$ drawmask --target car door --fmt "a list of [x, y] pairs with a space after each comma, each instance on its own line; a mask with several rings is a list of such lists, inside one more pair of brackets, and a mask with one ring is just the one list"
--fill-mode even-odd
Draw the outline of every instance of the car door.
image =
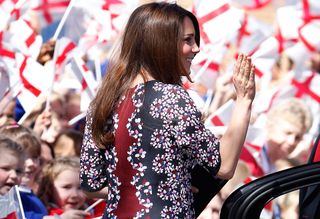
[[270, 201], [282, 195], [296, 190], [300, 190], [300, 201], [299, 205], [300, 211], [300, 218], [304, 218], [313, 219], [320, 218], [319, 210], [320, 196], [320, 144], [319, 135], [314, 145], [308, 164], [295, 167], [274, 173], [257, 179], [243, 186], [236, 190], [227, 198], [222, 207], [220, 214], [220, 219], [256, 219], [260, 217], [260, 214], [265, 205]]

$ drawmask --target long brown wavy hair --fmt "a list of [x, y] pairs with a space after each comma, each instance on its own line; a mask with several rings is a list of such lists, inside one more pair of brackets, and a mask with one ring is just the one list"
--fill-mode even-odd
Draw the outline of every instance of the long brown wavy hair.
[[99, 148], [107, 148], [114, 143], [114, 136], [111, 129], [112, 125], [109, 122], [121, 96], [126, 92], [137, 75], [141, 74], [145, 81], [147, 75], [143, 72], [147, 72], [155, 79], [164, 83], [177, 84], [181, 85], [181, 76], [186, 76], [191, 82], [188, 69], [185, 69], [181, 59], [181, 42], [183, 38], [183, 21], [185, 17], [189, 17], [193, 23], [195, 30], [195, 39], [198, 46], [200, 45], [200, 40], [199, 25], [195, 16], [190, 12], [181, 7], [176, 4], [163, 2], [161, 3], [151, 3], [140, 6], [131, 14], [124, 31], [120, 48], [120, 53], [116, 61], [112, 63], [107, 72], [98, 91], [96, 96], [91, 105], [92, 109], [92, 133], [93, 139]]

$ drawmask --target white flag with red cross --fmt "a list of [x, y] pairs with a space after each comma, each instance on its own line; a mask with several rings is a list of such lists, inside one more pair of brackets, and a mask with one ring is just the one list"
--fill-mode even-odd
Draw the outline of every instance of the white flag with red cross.
[[35, 0], [33, 3], [31, 10], [34, 12], [38, 19], [40, 28], [41, 29], [61, 19], [69, 4], [70, 0]]
[[293, 46], [288, 48], [284, 51], [287, 56], [293, 61], [294, 65], [293, 67], [294, 71], [299, 72], [305, 71], [305, 70], [309, 69], [308, 62], [310, 59], [312, 55], [312, 53], [305, 45], [305, 44], [300, 41], [293, 45]]
[[118, 33], [122, 32], [129, 16], [134, 9], [139, 5], [139, 1], [135, 0], [127, 1], [129, 0], [95, 0], [91, 1], [89, 6], [87, 2], [88, 1], [80, 0], [75, 2], [75, 7], [83, 8], [100, 24], [105, 26]]
[[257, 49], [252, 55], [252, 59], [253, 63], [256, 67], [255, 73], [258, 78], [267, 77], [267, 81], [270, 79], [271, 75], [271, 70], [275, 62], [279, 57], [282, 52], [286, 49], [295, 45], [297, 41], [295, 40], [288, 40], [284, 39], [281, 33], [281, 29], [278, 29], [275, 34], [271, 36], [261, 43]]
[[41, 46], [43, 41], [42, 42], [42, 37], [36, 33], [32, 27], [30, 22], [24, 19], [19, 19], [19, 20], [12, 22], [11, 22], [9, 27], [8, 32], [12, 34], [9, 41], [5, 42], [13, 46], [14, 50], [19, 52], [24, 54], [24, 55], [32, 57], [33, 59], [37, 59], [38, 55], [39, 55]]
[[285, 39], [297, 39], [298, 37], [298, 29], [303, 25], [303, 21], [302, 16], [303, 18], [303, 13], [301, 9], [299, 9], [297, 5], [292, 5], [288, 6], [285, 6], [281, 7], [276, 10], [276, 22], [278, 27], [281, 31], [282, 37]]
[[1, 18], [2, 22], [4, 17], [5, 18], [6, 22], [14, 21], [19, 19], [23, 17], [27, 17], [28, 16], [27, 12], [29, 11], [31, 2], [26, 0], [1, 0], [0, 3]]
[[245, 140], [244, 147], [248, 148], [247, 149], [253, 156], [258, 162], [256, 163], [262, 163], [260, 162], [259, 161], [259, 154], [260, 154], [264, 144], [265, 144], [265, 136], [264, 129], [262, 128], [255, 127], [250, 125], [248, 128], [247, 134]]
[[12, 38], [12, 34], [6, 31], [1, 31], [0, 34], [0, 62], [4, 63], [5, 66], [9, 68], [11, 67], [15, 67], [16, 63], [15, 57], [15, 53], [13, 45], [10, 44], [10, 39]]
[[82, 56], [84, 54], [77, 47], [77, 46], [73, 41], [66, 37], [61, 37], [56, 41], [55, 48], [56, 57], [55, 64], [55, 80], [58, 81], [60, 80], [60, 76], [63, 74], [65, 65], [69, 62], [74, 55]]
[[3, 219], [25, 219], [24, 209], [23, 208], [20, 195], [18, 186], [16, 185], [9, 190], [9, 192], [4, 195], [0, 196], [0, 218]]
[[301, 0], [298, 5], [299, 9], [302, 10], [303, 14], [303, 19], [305, 23], [307, 23], [311, 20], [318, 19], [320, 19], [320, 2], [317, 0]]
[[73, 57], [70, 63], [71, 72], [72, 71], [81, 85], [81, 103], [80, 108], [81, 112], [83, 112], [87, 110], [91, 101], [94, 97], [96, 93], [97, 83], [94, 77], [94, 76], [93, 72], [89, 70], [89, 69], [81, 58], [77, 57]]
[[296, 89], [295, 97], [302, 98], [307, 97], [309, 98], [318, 104], [320, 104], [320, 91], [319, 87], [320, 83], [320, 77], [319, 73], [312, 71], [303, 71], [305, 72], [295, 74], [294, 77], [291, 82], [292, 86]]
[[252, 61], [256, 68], [255, 71], [257, 77], [260, 78], [267, 76], [267, 77], [271, 75], [271, 70], [276, 60], [279, 56], [279, 54], [278, 50], [279, 44], [278, 40], [274, 37], [269, 37], [269, 38], [262, 42], [258, 48], [253, 54], [252, 57]]
[[256, 97], [253, 103], [252, 112], [253, 117], [255, 118], [253, 123], [254, 127], [260, 128], [264, 128], [266, 124], [266, 116], [268, 111], [275, 105], [280, 101], [284, 100], [285, 99], [290, 98], [295, 96], [296, 89], [292, 86], [288, 85], [286, 86], [278, 87], [271, 90], [263, 90], [257, 93]]
[[312, 53], [320, 49], [320, 16], [319, 9], [320, 11], [319, 1], [314, 1], [302, 0], [299, 5], [292, 6], [288, 6], [282, 7], [277, 10], [278, 17], [277, 21], [282, 31], [282, 35], [286, 38], [297, 38], [298, 42], [291, 47], [285, 49], [286, 54], [293, 60], [295, 64], [295, 68], [300, 72], [308, 68], [306, 61], [311, 57]]
[[199, 0], [194, 0], [193, 3], [192, 11], [196, 16], [198, 18], [200, 31], [201, 33], [201, 37], [203, 44], [213, 44], [222, 41], [227, 42], [230, 37], [230, 35], [238, 30], [240, 26], [240, 22], [241, 12], [240, 10], [231, 6], [227, 0], [217, 1], [211, 1], [209, 5], [207, 1]]
[[320, 77], [319, 73], [312, 71], [304, 71], [297, 74], [295, 75], [291, 82], [293, 88], [294, 86], [295, 90], [295, 95], [297, 98], [301, 98], [309, 109], [312, 114], [313, 120], [313, 122], [309, 131], [311, 134], [316, 136], [318, 132], [320, 119], [320, 91], [319, 87], [320, 81]]
[[303, 25], [299, 30], [299, 39], [310, 51], [311, 52], [315, 52], [320, 50], [320, 20], [313, 20]]
[[273, 35], [268, 38], [260, 44], [256, 51], [252, 54], [253, 62], [256, 67], [256, 75], [260, 78], [264, 76], [270, 77], [272, 67], [274, 63], [282, 52], [289, 48], [293, 47], [295, 45], [299, 42], [298, 30], [302, 24], [302, 12], [295, 6], [286, 6], [278, 8], [276, 15], [276, 26]]
[[87, 20], [87, 25], [86, 30], [81, 36], [79, 40], [78, 45], [79, 49], [86, 52], [92, 48], [96, 47], [97, 46], [101, 43], [106, 43], [113, 39], [118, 35], [117, 31], [113, 29], [111, 18], [110, 14], [101, 10], [98, 10], [95, 17], [92, 17]]
[[258, 48], [258, 46], [272, 34], [272, 27], [269, 25], [260, 21], [246, 13], [244, 10], [241, 10], [241, 14], [242, 12], [240, 23], [241, 21], [241, 26], [238, 31], [233, 34], [231, 42], [234, 45], [237, 50], [238, 53], [242, 53], [250, 55]]
[[228, 47], [221, 43], [217, 43], [215, 44], [210, 44], [204, 45], [198, 54], [194, 58], [192, 62], [191, 71], [191, 76], [192, 80], [196, 83], [202, 84], [206, 89], [210, 89], [214, 90], [216, 81], [219, 76], [220, 68], [222, 61], [228, 50]]
[[231, 99], [225, 103], [220, 107], [211, 115], [206, 119], [205, 124], [207, 126], [226, 126], [228, 125], [231, 118], [232, 111], [234, 106], [234, 100]]
[[276, 104], [280, 101], [287, 98], [294, 97], [295, 95], [295, 91], [294, 87], [290, 86], [287, 86], [283, 87], [278, 87], [271, 90], [262, 90], [258, 92], [254, 100], [253, 105], [252, 111], [255, 113], [261, 114], [262, 113], [266, 113], [270, 110], [272, 106]]
[[17, 96], [26, 113], [27, 114], [32, 111], [35, 105], [37, 104], [38, 98], [42, 92], [46, 92], [52, 84], [52, 78], [53, 80], [52, 72], [50, 71], [44, 66], [40, 64], [31, 58], [18, 53], [16, 55], [18, 74], [16, 76], [21, 83], [22, 83], [23, 87], [20, 92]]

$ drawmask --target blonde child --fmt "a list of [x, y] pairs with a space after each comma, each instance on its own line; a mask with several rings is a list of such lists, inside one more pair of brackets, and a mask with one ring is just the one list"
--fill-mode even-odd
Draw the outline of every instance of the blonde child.
[[[48, 163], [43, 169], [42, 174], [42, 178], [41, 182], [39, 186], [39, 190], [38, 195], [45, 205], [47, 207], [49, 215], [55, 215], [56, 218], [58, 214], [62, 219], [77, 218], [82, 218], [86, 216], [90, 216], [90, 213], [83, 210], [78, 210], [83, 208], [85, 204], [86, 198], [84, 194], [80, 188], [79, 175], [79, 158], [75, 157], [62, 157], [53, 160]], [[47, 219], [48, 217], [44, 217]]]

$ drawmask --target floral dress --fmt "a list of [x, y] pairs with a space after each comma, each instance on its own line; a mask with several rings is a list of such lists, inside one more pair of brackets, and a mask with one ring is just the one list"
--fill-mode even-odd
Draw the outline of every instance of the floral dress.
[[108, 197], [106, 197], [107, 204], [103, 218], [195, 218], [193, 206], [193, 196], [191, 188], [191, 170], [198, 163], [215, 176], [220, 167], [219, 141], [210, 131], [206, 129], [201, 121], [201, 114], [197, 109], [193, 101], [185, 90], [179, 85], [166, 84], [153, 80], [132, 88], [128, 92], [121, 100], [118, 107], [113, 116], [115, 140], [114, 144], [110, 149], [104, 150], [98, 148], [92, 140], [91, 126], [92, 122], [90, 110], [88, 111], [83, 143], [81, 151], [80, 170], [80, 182], [83, 189], [90, 192], [98, 191], [104, 187], [108, 187]]

